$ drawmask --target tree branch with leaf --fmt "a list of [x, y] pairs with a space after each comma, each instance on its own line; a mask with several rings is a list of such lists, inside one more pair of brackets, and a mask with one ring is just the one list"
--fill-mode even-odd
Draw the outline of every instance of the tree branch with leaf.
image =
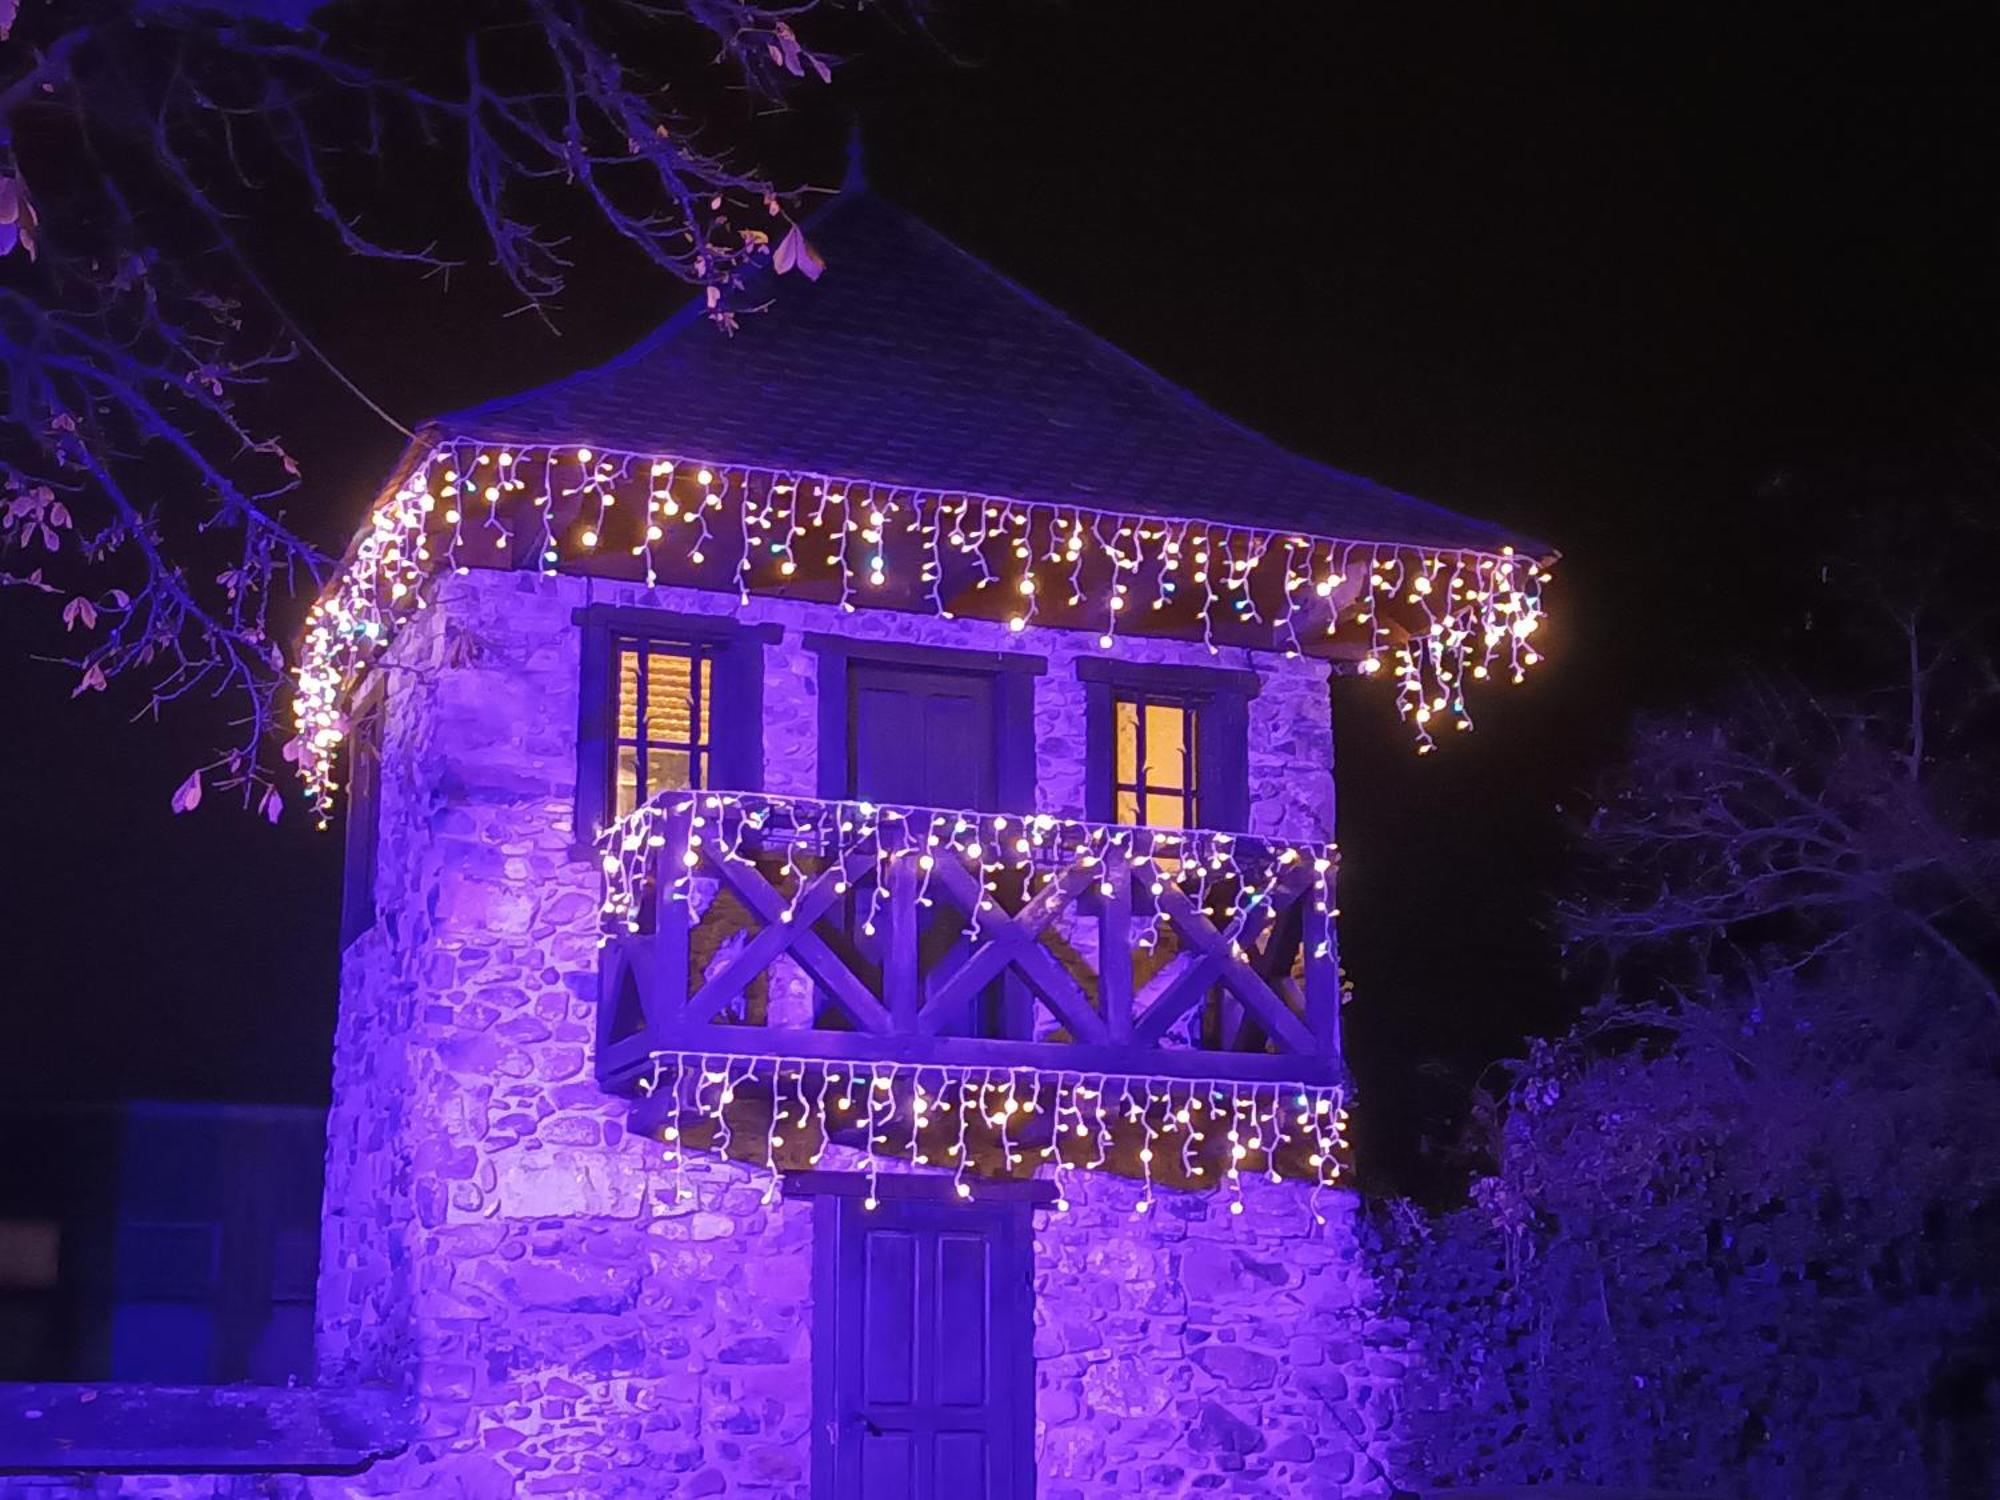
[[[76, 693], [126, 692], [145, 716], [200, 698], [217, 703], [226, 734], [172, 799], [183, 811], [217, 788], [276, 818], [284, 806], [277, 766], [293, 597], [319, 590], [334, 564], [299, 519], [301, 469], [269, 418], [271, 387], [308, 361], [324, 365], [377, 419], [406, 430], [327, 357], [263, 271], [245, 233], [269, 192], [303, 203], [343, 252], [441, 278], [483, 261], [535, 317], [551, 319], [572, 273], [570, 227], [585, 218], [637, 249], [655, 271], [695, 288], [723, 329], [734, 327], [745, 273], [762, 261], [816, 276], [819, 262], [792, 217], [801, 200], [729, 148], [728, 100], [760, 107], [831, 78], [833, 59], [801, 35], [836, 0], [522, 0], [463, 8], [392, 0], [320, 8], [305, 1], [0, 0], [0, 363], [7, 379], [0, 442], [0, 599], [41, 601], [62, 627]], [[456, 174], [456, 203], [385, 202], [372, 168], [415, 161]]]

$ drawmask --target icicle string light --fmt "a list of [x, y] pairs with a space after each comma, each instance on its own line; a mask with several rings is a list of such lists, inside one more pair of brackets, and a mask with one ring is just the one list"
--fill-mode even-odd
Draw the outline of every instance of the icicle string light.
[[[691, 904], [702, 851], [727, 860], [784, 850], [787, 869], [795, 872], [798, 851], [850, 867], [842, 891], [875, 875], [861, 908], [863, 933], [871, 935], [891, 866], [900, 859], [916, 862], [919, 903], [928, 904], [925, 884], [941, 858], [953, 857], [978, 873], [981, 904], [997, 899], [1002, 871], [1026, 878], [1024, 896], [1067, 871], [1108, 872], [1114, 860], [1130, 869], [1135, 909], [1144, 913], [1135, 942], [1143, 950], [1153, 946], [1161, 919], [1155, 899], [1171, 884], [1213, 917], [1232, 948], [1246, 925], [1287, 881], [1310, 881], [1307, 897], [1329, 921], [1338, 915], [1333, 898], [1339, 851], [1333, 843], [1272, 841], [1217, 830], [1160, 828], [1088, 822], [1045, 814], [1007, 814], [718, 790], [662, 793], [613, 824], [597, 840], [605, 883], [602, 907], [604, 938], [639, 931], [648, 896]], [[678, 866], [660, 871], [657, 890], [649, 878], [676, 831], [686, 844]], [[806, 882], [790, 881], [794, 902]]]
[[[686, 1177], [689, 1119], [708, 1125], [713, 1155], [747, 1152], [766, 1173], [765, 1200], [775, 1199], [781, 1179], [780, 1153], [788, 1148], [802, 1165], [817, 1166], [836, 1136], [859, 1136], [860, 1165], [870, 1184], [865, 1206], [876, 1207], [876, 1183], [888, 1170], [949, 1173], [958, 1199], [977, 1199], [981, 1180], [973, 1159], [982, 1148], [999, 1153], [1002, 1176], [1018, 1176], [1024, 1167], [1052, 1178], [1057, 1212], [1069, 1210], [1071, 1173], [1107, 1169], [1117, 1152], [1129, 1153], [1142, 1191], [1131, 1212], [1142, 1217], [1157, 1206], [1155, 1160], [1170, 1151], [1188, 1185], [1221, 1187], [1229, 1214], [1244, 1212], [1244, 1174], [1312, 1183], [1311, 1212], [1321, 1223], [1320, 1192], [1339, 1184], [1348, 1152], [1346, 1091], [1337, 1085], [1214, 1082], [1153, 1075], [931, 1063], [845, 1063], [773, 1053], [737, 1056], [667, 1051], [654, 1054], [642, 1084], [682, 1200], [694, 1196]], [[753, 1082], [770, 1093], [763, 1141], [743, 1145], [728, 1115], [739, 1091]]]
[[375, 510], [341, 571], [309, 615], [296, 677], [295, 735], [288, 749], [317, 805], [330, 806], [347, 696], [405, 616], [426, 606], [425, 581], [440, 567], [540, 567], [628, 553], [647, 586], [700, 569], [704, 587], [731, 586], [740, 598], [811, 576], [837, 582], [837, 607], [850, 612], [875, 597], [953, 617], [946, 573], [956, 565], [972, 595], [989, 594], [1009, 630], [1045, 622], [1046, 593], [1107, 651], [1149, 611], [1191, 606], [1212, 652], [1219, 627], [1257, 626], [1288, 655], [1350, 626], [1358, 627], [1359, 671], [1394, 677], [1399, 709], [1427, 750], [1437, 723], [1468, 727], [1466, 683], [1500, 673], [1516, 680], [1539, 658], [1529, 639], [1542, 619], [1543, 562], [1513, 552], [1333, 538], [1304, 532], [888, 485], [827, 475], [577, 447], [519, 449], [454, 439], [437, 445]]

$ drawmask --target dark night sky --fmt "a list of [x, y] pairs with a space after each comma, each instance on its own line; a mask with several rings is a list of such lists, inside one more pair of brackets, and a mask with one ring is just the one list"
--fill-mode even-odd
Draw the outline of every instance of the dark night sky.
[[[1419, 762], [1379, 686], [1352, 684], [1339, 701], [1346, 958], [1361, 999], [1348, 1014], [1366, 1161], [1380, 1186], [1421, 1183], [1416, 1149], [1483, 1064], [1567, 1012], [1542, 913], [1564, 867], [1562, 806], [1614, 760], [1632, 713], [1712, 692], [1740, 665], [1781, 661], [1831, 529], [1806, 492], [1773, 490], [1774, 472], [1840, 469], [1949, 443], [1993, 394], [2000, 113], [1980, 7], [1396, 4], [955, 4], [941, 29], [959, 61], [881, 31], [840, 77], [838, 101], [863, 115], [875, 185], [1170, 377], [1307, 454], [1554, 539], [1564, 550], [1545, 667], [1528, 688], [1488, 692], [1479, 730]], [[334, 994], [338, 845], [294, 818], [277, 831], [221, 808], [175, 820], [166, 804], [211, 726], [119, 727], [119, 701], [69, 702], [67, 673], [20, 660], [21, 614], [0, 612], [11, 647], [0, 665], [0, 1006], [0, 1098], [324, 1098]], [[554, 340], [471, 277], [451, 298], [384, 269], [342, 265], [283, 229], [266, 234], [267, 263], [353, 378], [407, 420], [534, 382], [609, 353], [646, 330], [678, 297], [612, 253], [586, 255]], [[305, 376], [288, 393], [281, 424], [311, 476], [299, 506], [314, 534], [337, 548], [398, 441], [325, 381]], [[806, 131], [832, 162], [841, 126], [815, 113]]]

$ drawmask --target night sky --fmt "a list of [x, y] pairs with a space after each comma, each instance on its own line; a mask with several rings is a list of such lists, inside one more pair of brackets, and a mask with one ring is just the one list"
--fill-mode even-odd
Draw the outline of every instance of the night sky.
[[[1418, 761], [1381, 684], [1346, 684], [1337, 701], [1350, 1051], [1365, 1093], [1358, 1123], [1371, 1186], [1435, 1191], [1444, 1174], [1419, 1145], [1448, 1135], [1470, 1078], [1572, 1008], [1544, 915], [1566, 871], [1565, 822], [1619, 751], [1634, 712], [1702, 698], [1744, 667], [1781, 668], [1809, 608], [1840, 509], [1873, 481], [1994, 440], [2000, 73], [1973, 6], [1360, 5], [954, 4], [946, 0], [937, 46], [868, 25], [831, 101], [792, 126], [801, 175], [837, 181], [842, 109], [862, 114], [873, 184], [1018, 280], [1210, 402], [1308, 455], [1552, 539], [1564, 550], [1540, 674], [1473, 702], [1481, 727]], [[219, 806], [174, 819], [167, 797], [217, 731], [195, 714], [161, 728], [122, 725], [129, 699], [69, 700], [70, 673], [23, 659], [39, 639], [16, 600], [0, 599], [0, 947], [0, 1099], [325, 1099], [335, 990], [339, 844], [295, 814], [279, 829]], [[341, 263], [309, 229], [276, 213], [256, 231], [265, 266], [350, 376], [406, 421], [544, 380], [607, 355], [648, 330], [680, 294], [586, 235], [558, 339], [519, 317], [489, 279], [463, 276], [450, 295], [389, 268]], [[295, 513], [332, 550], [356, 524], [401, 441], [323, 378], [302, 370], [282, 392], [277, 421], [310, 476]]]

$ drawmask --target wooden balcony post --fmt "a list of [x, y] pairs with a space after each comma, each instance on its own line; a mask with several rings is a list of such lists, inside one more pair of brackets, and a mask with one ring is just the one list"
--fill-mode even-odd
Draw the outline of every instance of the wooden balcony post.
[[915, 851], [905, 851], [891, 860], [885, 878], [887, 901], [878, 925], [883, 935], [882, 967], [883, 999], [889, 1012], [892, 1035], [916, 1035], [923, 993], [919, 969], [920, 911], [918, 904], [919, 870]]
[[1339, 968], [1331, 919], [1325, 905], [1327, 897], [1317, 885], [1304, 891], [1298, 898], [1301, 912], [1306, 1020], [1321, 1058], [1336, 1060], [1341, 1056]]
[[649, 982], [642, 992], [649, 1044], [657, 1048], [669, 1047], [675, 1025], [682, 1020], [685, 1003], [693, 987], [690, 980], [690, 936], [692, 917], [688, 902], [675, 897], [676, 884], [692, 874], [684, 859], [689, 847], [692, 811], [675, 811], [665, 821], [662, 846], [655, 851], [652, 865], [654, 926], [648, 958]]
[[1108, 853], [1102, 868], [1098, 898], [1098, 1002], [1111, 1044], [1127, 1045], [1131, 1042], [1133, 1021], [1132, 874], [1129, 860], [1121, 853]]

